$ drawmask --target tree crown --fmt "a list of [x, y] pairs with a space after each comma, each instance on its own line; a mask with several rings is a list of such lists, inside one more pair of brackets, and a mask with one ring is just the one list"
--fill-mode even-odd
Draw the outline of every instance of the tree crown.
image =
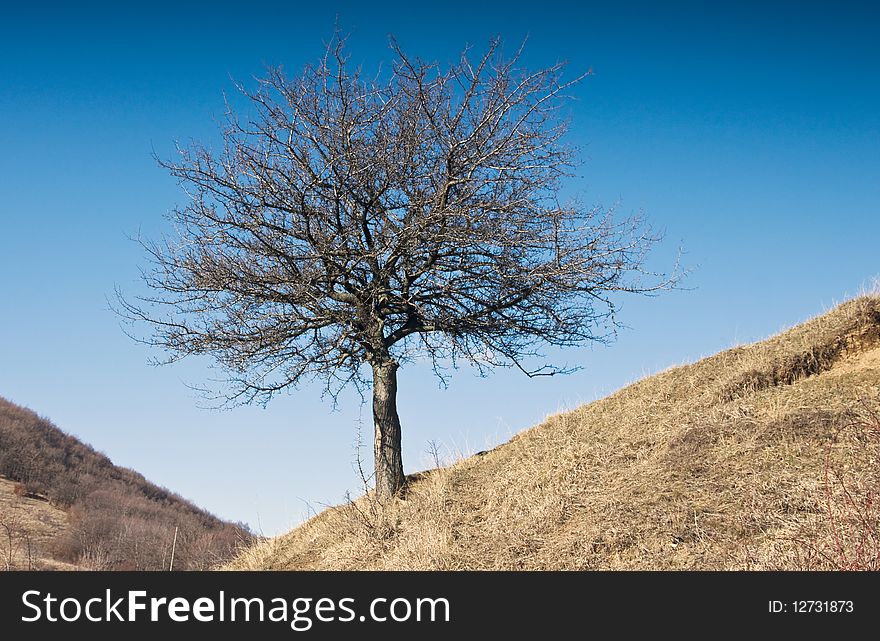
[[564, 62], [535, 72], [520, 68], [520, 51], [506, 60], [496, 39], [479, 58], [466, 49], [458, 62], [446, 68], [409, 57], [392, 41], [394, 61], [389, 73], [370, 78], [348, 64], [343, 38], [335, 37], [321, 60], [291, 79], [279, 68], [270, 68], [254, 92], [240, 87], [253, 111], [246, 120], [229, 111], [219, 153], [197, 144], [180, 150], [176, 161], [160, 161], [182, 184], [189, 200], [170, 212], [178, 237], [145, 243], [154, 267], [143, 276], [155, 295], [121, 301], [121, 312], [130, 319], [149, 322], [153, 331], [147, 342], [167, 349], [171, 360], [190, 354], [212, 354], [229, 373], [231, 401], [263, 400], [307, 377], [322, 377], [331, 393], [350, 382], [363, 384], [362, 367], [392, 365], [424, 354], [440, 373], [440, 363], [466, 361], [478, 367], [515, 366], [532, 376], [565, 370], [551, 365], [525, 366], [540, 344], [568, 346], [606, 339], [614, 323], [614, 292], [650, 292], [670, 285], [666, 277], [644, 278], [644, 257], [657, 238], [636, 216], [619, 220], [600, 208], [560, 202], [560, 188], [574, 168], [574, 153], [563, 141], [568, 125], [561, 112], [566, 90], [585, 76], [563, 80]]

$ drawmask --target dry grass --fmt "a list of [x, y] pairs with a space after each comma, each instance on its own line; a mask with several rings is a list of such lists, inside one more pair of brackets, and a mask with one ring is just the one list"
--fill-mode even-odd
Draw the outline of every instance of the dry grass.
[[19, 485], [6, 479], [0, 478], [0, 570], [55, 569], [68, 569], [73, 567], [50, 558], [48, 550], [54, 537], [68, 528], [68, 519], [66, 513], [43, 500], [22, 495]]
[[[816, 561], [820, 548], [834, 556], [834, 528], [843, 528], [844, 502], [828, 508], [827, 465], [832, 460], [865, 501], [864, 481], [877, 478], [877, 449], [863, 447], [864, 439], [839, 437], [857, 418], [860, 405], [880, 402], [880, 297], [870, 294], [848, 302], [830, 312], [765, 341], [733, 349], [637, 382], [600, 401], [554, 416], [490, 452], [430, 472], [413, 481], [406, 499], [380, 506], [370, 497], [325, 511], [289, 533], [247, 549], [228, 567], [232, 569], [748, 569], [829, 567]], [[846, 552], [853, 557], [857, 536]]]

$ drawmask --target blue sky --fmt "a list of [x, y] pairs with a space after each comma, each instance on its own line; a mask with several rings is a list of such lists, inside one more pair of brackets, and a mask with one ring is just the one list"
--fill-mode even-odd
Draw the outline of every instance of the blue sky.
[[567, 58], [573, 71], [593, 69], [572, 107], [571, 141], [581, 146], [584, 165], [568, 187], [592, 203], [616, 204], [622, 213], [641, 211], [667, 234], [655, 264], [666, 265], [680, 244], [687, 251], [688, 289], [652, 299], [623, 299], [621, 320], [629, 326], [612, 345], [568, 352], [564, 357], [584, 370], [564, 378], [530, 380], [510, 370], [481, 379], [462, 369], [445, 391], [421, 366], [402, 370], [399, 394], [407, 471], [428, 467], [427, 442], [435, 440], [451, 455], [489, 448], [552, 413], [593, 399], [647, 374], [776, 332], [842, 301], [880, 273], [880, 48], [878, 11], [861, 2], [733, 3], [381, 3], [149, 3], [3, 6], [0, 27], [0, 395], [33, 409], [112, 457], [228, 519], [245, 521], [266, 534], [281, 532], [360, 485], [352, 466], [358, 424], [370, 435], [370, 411], [351, 393], [334, 413], [312, 386], [275, 400], [266, 409], [247, 407], [225, 412], [206, 410], [185, 383], [198, 384], [212, 374], [199, 359], [160, 369], [146, 364], [152, 352], [125, 337], [107, 303], [115, 285], [136, 292], [143, 251], [127, 237], [168, 231], [162, 215], [183, 198], [173, 180], [155, 164], [152, 154], [169, 157], [175, 140], [215, 141], [224, 92], [261, 74], [265, 64], [283, 64], [291, 72], [316, 59], [337, 18], [350, 33], [352, 59], [370, 69], [389, 57], [387, 35], [393, 32], [406, 50], [424, 58], [452, 61], [464, 44], [484, 45], [496, 33], [512, 46], [528, 35], [526, 63], [535, 67]]

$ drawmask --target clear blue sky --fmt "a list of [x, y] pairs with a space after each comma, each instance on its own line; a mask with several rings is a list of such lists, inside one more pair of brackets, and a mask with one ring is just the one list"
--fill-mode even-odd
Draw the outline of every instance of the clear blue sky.
[[481, 380], [463, 369], [445, 391], [420, 366], [402, 370], [399, 389], [407, 471], [427, 467], [426, 444], [433, 439], [452, 452], [467, 453], [495, 445], [553, 412], [599, 397], [643, 375], [777, 332], [855, 293], [880, 271], [880, 20], [869, 2], [578, 3], [270, 3], [266, 2], [5, 4], [0, 17], [0, 395], [32, 408], [110, 456], [218, 514], [272, 534], [296, 525], [312, 506], [339, 502], [347, 488], [357, 492], [353, 443], [362, 409], [364, 433], [370, 435], [369, 410], [350, 394], [335, 414], [310, 387], [268, 405], [223, 412], [205, 410], [187, 386], [211, 375], [204, 360], [155, 369], [146, 363], [152, 352], [125, 337], [106, 301], [116, 284], [136, 292], [143, 253], [127, 237], [140, 231], [149, 236], [166, 230], [163, 214], [182, 198], [173, 180], [153, 162], [152, 151], [168, 158], [175, 139], [217, 140], [216, 122], [233, 79], [247, 82], [269, 63], [295, 70], [316, 59], [337, 18], [351, 33], [351, 54], [369, 70], [388, 58], [387, 35], [394, 32], [406, 50], [429, 59], [453, 60], [464, 43], [480, 46], [497, 33], [513, 45], [529, 35], [526, 61], [534, 67], [567, 58], [573, 70], [594, 69], [573, 109], [572, 141], [583, 146], [584, 170], [570, 186], [589, 201], [644, 212], [668, 237], [656, 260], [662, 265], [681, 243], [693, 272], [685, 290], [653, 299], [624, 299], [621, 319], [630, 326], [612, 346], [570, 352], [565, 358], [585, 369], [566, 378], [532, 380], [508, 370]]

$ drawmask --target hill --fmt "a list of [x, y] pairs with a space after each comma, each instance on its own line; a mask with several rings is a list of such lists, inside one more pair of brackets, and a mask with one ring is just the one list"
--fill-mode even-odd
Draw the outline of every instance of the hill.
[[115, 465], [106, 457], [31, 411], [0, 398], [0, 569], [50, 569], [63, 568], [156, 570], [168, 569], [174, 546], [174, 569], [205, 569], [229, 559], [235, 549], [251, 537], [243, 527], [222, 521], [168, 490], [151, 483], [138, 473]]
[[414, 477], [405, 499], [382, 505], [369, 496], [324, 511], [288, 534], [253, 545], [227, 567], [236, 569], [656, 569], [878, 568], [880, 467], [880, 297], [866, 296], [847, 302], [832, 311], [763, 342], [740, 347], [646, 378], [598, 401], [550, 418], [493, 450]]

